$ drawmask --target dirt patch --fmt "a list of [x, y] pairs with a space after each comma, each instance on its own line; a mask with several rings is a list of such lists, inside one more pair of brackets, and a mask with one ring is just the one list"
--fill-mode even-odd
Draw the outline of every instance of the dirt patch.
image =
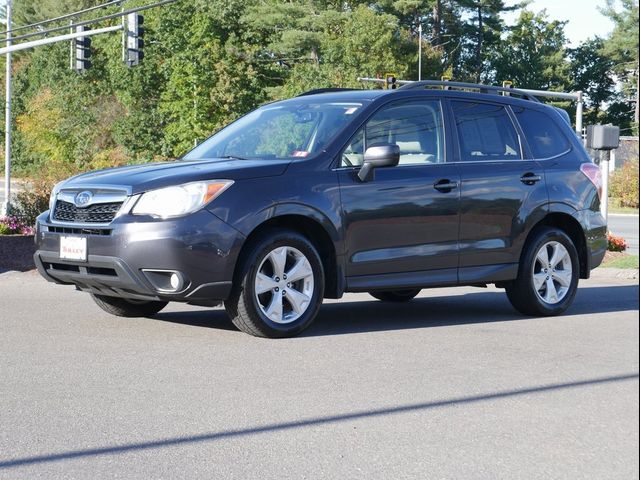
[[33, 258], [36, 248], [33, 236], [11, 235], [0, 235], [0, 273], [11, 270], [24, 271], [33, 270], [35, 266]]

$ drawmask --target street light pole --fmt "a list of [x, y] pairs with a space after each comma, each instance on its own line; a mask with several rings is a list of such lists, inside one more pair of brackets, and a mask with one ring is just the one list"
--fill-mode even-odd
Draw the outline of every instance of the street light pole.
[[[7, 216], [10, 212], [10, 180], [11, 158], [11, 106], [12, 82], [11, 53], [9, 51], [6, 56], [6, 83], [5, 92], [6, 96], [5, 107], [5, 200], [2, 206], [2, 214]], [[12, 0], [7, 0], [6, 5], [6, 46], [10, 47], [12, 43], [10, 39], [11, 38]]]

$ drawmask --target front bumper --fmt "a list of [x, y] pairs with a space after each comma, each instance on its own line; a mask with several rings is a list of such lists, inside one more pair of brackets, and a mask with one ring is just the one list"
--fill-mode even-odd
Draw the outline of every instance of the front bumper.
[[[235, 264], [244, 238], [239, 232], [205, 209], [191, 215], [177, 219], [162, 220], [126, 215], [116, 218], [109, 226], [92, 229], [79, 229], [50, 222], [48, 211], [37, 219], [36, 232], [37, 249], [34, 259], [40, 274], [50, 282], [75, 285], [78, 289], [96, 294], [142, 300], [178, 301], [201, 305], [214, 305], [227, 298], [230, 292]], [[87, 262], [60, 259], [60, 236], [83, 236], [87, 238]], [[148, 270], [179, 271], [184, 280], [179, 291], [170, 292], [156, 287], [147, 274]]]

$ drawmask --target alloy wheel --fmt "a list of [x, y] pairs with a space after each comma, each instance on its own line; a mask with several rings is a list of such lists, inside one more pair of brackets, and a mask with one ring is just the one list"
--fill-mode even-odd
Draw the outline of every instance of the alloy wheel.
[[535, 255], [532, 275], [533, 285], [537, 295], [544, 302], [550, 305], [555, 305], [561, 302], [570, 290], [573, 276], [573, 272], [571, 258], [567, 249], [562, 243], [555, 241], [545, 243]]
[[283, 324], [292, 323], [301, 317], [311, 304], [314, 288], [314, 278], [312, 266], [306, 256], [296, 248], [285, 246], [274, 249], [265, 256], [258, 267], [254, 283], [254, 290], [257, 302], [262, 314], [274, 323]]

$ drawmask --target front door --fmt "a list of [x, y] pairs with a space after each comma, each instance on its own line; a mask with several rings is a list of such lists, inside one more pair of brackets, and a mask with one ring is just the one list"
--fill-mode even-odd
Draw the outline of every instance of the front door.
[[[397, 286], [424, 286], [457, 282], [460, 179], [456, 165], [446, 161], [442, 106], [438, 100], [418, 99], [392, 102], [379, 110], [353, 138], [342, 154], [339, 177], [347, 254], [347, 281], [349, 290], [365, 290], [370, 287]], [[363, 182], [358, 179], [357, 172], [363, 161], [363, 154], [367, 147], [394, 144], [400, 146], [400, 161], [398, 166], [376, 169], [373, 181]]]

